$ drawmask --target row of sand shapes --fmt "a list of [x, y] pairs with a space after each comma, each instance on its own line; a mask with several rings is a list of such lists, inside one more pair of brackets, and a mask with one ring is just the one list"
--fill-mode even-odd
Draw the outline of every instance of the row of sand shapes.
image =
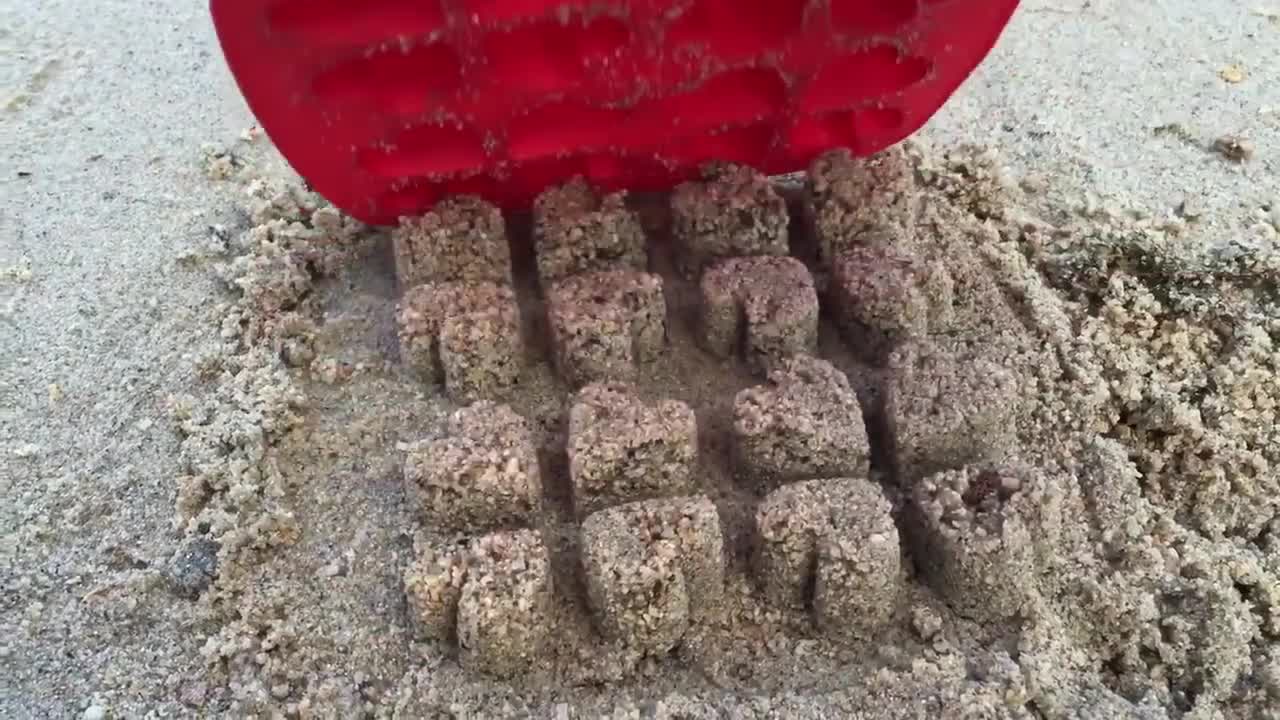
[[[801, 296], [813, 293], [813, 283], [803, 265], [788, 265], [793, 259], [782, 257], [782, 253], [767, 252], [780, 236], [782, 248], [786, 246], [786, 227], [788, 223], [785, 204], [780, 201], [772, 206], [775, 211], [780, 207], [781, 212], [772, 213], [774, 217], [782, 218], [772, 226], [778, 228], [778, 232], [769, 232], [768, 213], [762, 223], [759, 214], [753, 216], [748, 212], [726, 213], [725, 210], [736, 208], [726, 206], [739, 205], [733, 201], [736, 194], [741, 199], [741, 193], [727, 192], [725, 178], [737, 178], [736, 188], [740, 189], [745, 186], [751, 188], [753, 196], [762, 196], [769, 200], [769, 191], [759, 192], [761, 187], [768, 187], [767, 182], [761, 183], [762, 178], [748, 170], [737, 168], [721, 168], [718, 174], [708, 184], [698, 188], [677, 191], [673, 204], [677, 238], [684, 238], [684, 251], [681, 256], [686, 259], [692, 257], [696, 258], [695, 262], [684, 264], [682, 270], [695, 272], [703, 267], [712, 266], [712, 270], [704, 275], [702, 286], [705, 306], [714, 308], [716, 303], [707, 301], [716, 297], [716, 290], [727, 285], [731, 288], [730, 292], [719, 291], [721, 297], [729, 297], [729, 315], [741, 317], [745, 316], [746, 324], [745, 336], [749, 347], [757, 347], [762, 344], [752, 342], [751, 293], [741, 293], [740, 287], [757, 288], [762, 285], [749, 281], [762, 279], [772, 274], [786, 276], [789, 269], [797, 267], [804, 273], [796, 272], [792, 277], [804, 279], [799, 282], [792, 282], [790, 286], [808, 290], [808, 293], [801, 292]], [[576, 277], [580, 280], [584, 278], [591, 278], [597, 282], [604, 276], [600, 274], [620, 273], [634, 282], [635, 278], [645, 276], [638, 271], [598, 270], [602, 262], [607, 266], [611, 263], [616, 267], [619, 263], [625, 267], [629, 263], [638, 263], [637, 258], [643, 257], [643, 234], [638, 221], [628, 221], [627, 212], [616, 195], [602, 202], [592, 196], [588, 188], [583, 183], [575, 183], [547, 194], [539, 203], [535, 217], [535, 236], [539, 249], [538, 267], [544, 284], [550, 280], [552, 298], [557, 294], [557, 285], [563, 293], [565, 280], [574, 280], [575, 276], [568, 270], [577, 269], [581, 271]], [[607, 597], [610, 583], [592, 582], [589, 575], [586, 584], [588, 590], [596, 589], [594, 593], [589, 592], [591, 605], [598, 609], [598, 623], [607, 634], [615, 638], [631, 638], [631, 642], [644, 646], [654, 643], [653, 637], [679, 636], [670, 622], [662, 623], [658, 622], [648, 615], [641, 613], [648, 620], [644, 622], [633, 619], [629, 625], [619, 620], [627, 614], [617, 607], [627, 607], [627, 598], [611, 600]], [[439, 214], [434, 218], [428, 218], [418, 224], [406, 223], [397, 239], [397, 265], [401, 272], [401, 280], [407, 285], [412, 282], [415, 268], [419, 273], [424, 265], [431, 265], [429, 256], [426, 263], [422, 262], [423, 254], [421, 250], [424, 246], [422, 231], [427, 228], [445, 226], [457, 227], [456, 218], [453, 223], [442, 222], [443, 218]], [[732, 252], [736, 249], [741, 252], [741, 242], [735, 245], [733, 241], [725, 242], [725, 223], [723, 219], [725, 215], [734, 215], [730, 222], [736, 222], [739, 230], [747, 226], [766, 229], [763, 233], [757, 232], [754, 236], [754, 245], [757, 251], [763, 246], [766, 252], [757, 252], [755, 256], [741, 257], [725, 260], [725, 251]], [[491, 209], [487, 209], [484, 205], [473, 200], [460, 200], [451, 208], [446, 208], [447, 212], [451, 212], [460, 207], [467, 207], [467, 211], [462, 214], [477, 217], [487, 218], [487, 229], [485, 221], [467, 223], [467, 228], [473, 230], [479, 227], [488, 230], [481, 233], [481, 239], [493, 239], [500, 236], [501, 224], [501, 216]], [[583, 491], [588, 483], [578, 480], [592, 475], [592, 471], [588, 469], [574, 474], [575, 500], [579, 514], [591, 516], [591, 510], [606, 507], [620, 499], [616, 492], [613, 497], [608, 497], [609, 493], [605, 490], [598, 495], [591, 495]], [[785, 342], [772, 348], [773, 354], [766, 352], [760, 354], [762, 360], [759, 364], [766, 369], [771, 365], [775, 368], [779, 366], [778, 358], [782, 358], [783, 363], [790, 362], [785, 359], [800, 354], [811, 346], [807, 339], [811, 336], [804, 332], [792, 336], [799, 337], [800, 342], [787, 345]], [[600, 385], [588, 385], [582, 396], [594, 396], [594, 400], [588, 399], [586, 406], [594, 405], [597, 409], [609, 407], [609, 402], [599, 403], [600, 397], [614, 394], [613, 400], [620, 400], [625, 393], [615, 384], [604, 384]], [[584, 468], [596, 468], [595, 476], [598, 490], [608, 487], [619, 478], [626, 475], [625, 470], [620, 475], [615, 466], [613, 472], [598, 472], [600, 466], [611, 467], [609, 458], [592, 457], [595, 462], [579, 463]], [[690, 456], [695, 445], [688, 442], [688, 434], [686, 433], [684, 442], [670, 443], [671, 438], [660, 439], [659, 446], [665, 450], [658, 453], [658, 457], [670, 460], [673, 456], [671, 448], [677, 448], [674, 457]], [[477, 624], [459, 620], [457, 624], [447, 623], [452, 627], [456, 627], [460, 634], [464, 627], [470, 628], [465, 639], [459, 635], [459, 642], [462, 648], [483, 646], [484, 642], [476, 637], [476, 633], [484, 633]], [[792, 299], [796, 297], [796, 293], [779, 292], [775, 293], [756, 293], [754, 297], [763, 299], [757, 301], [757, 305], [763, 305], [766, 310], [777, 314], [778, 299]], [[669, 568], [667, 573], [640, 572], [636, 577], [646, 577], [653, 582], [657, 578], [666, 578], [660, 585], [676, 595], [681, 595], [681, 591], [671, 589], [679, 586], [679, 581], [673, 580]], [[885, 527], [882, 522], [876, 531], [869, 534], [879, 540], [872, 545], [882, 545], [893, 548], [893, 552], [883, 554], [884, 559], [893, 556], [893, 563], [896, 568], [897, 542], [885, 544], [888, 537], [883, 531]], [[490, 660], [480, 662], [481, 665], [490, 665], [495, 662], [499, 665], [510, 662], [512, 658], [520, 656], [519, 651], [513, 656], [509, 650], [484, 653]], [[702, 213], [700, 218], [697, 213], [688, 213], [690, 196], [703, 200], [710, 197], [712, 206], [712, 213]], [[429, 243], [426, 247], [435, 247], [439, 251], [441, 245], [448, 247], [451, 243], [441, 241], [451, 236], [457, 237], [457, 233], [437, 233], [426, 232]], [[665, 407], [668, 421], [672, 417], [688, 417], [688, 422], [684, 426], [691, 426], [693, 413], [686, 408], [680, 409], [677, 405]], [[595, 436], [597, 442], [586, 442], [581, 445], [586, 448], [596, 448], [600, 446], [599, 439], [607, 437], [626, 437], [625, 433], [601, 432]], [[708, 343], [709, 348], [725, 347], [725, 343], [717, 344], [714, 339], [715, 322], [703, 322], [708, 331]], [[815, 226], [821, 229], [824, 225], [820, 203], [814, 203], [809, 206], [817, 209], [811, 216]], [[522, 473], [520, 459], [507, 459], [505, 469], [518, 475]], [[657, 613], [663, 617], [680, 617], [679, 602], [668, 599], [673, 604], [669, 612]], [[727, 322], [734, 328], [730, 331], [724, 331], [722, 335], [732, 337], [740, 332], [741, 318]], [[785, 380], [779, 380], [787, 374], [795, 375], [797, 367], [789, 367], [788, 372], [776, 373], [773, 378], [775, 386], [785, 384]], [[867, 223], [865, 217], [860, 221], [863, 225], [862, 232], [867, 232], [868, 228], [872, 231], [885, 231], [883, 224]], [[776, 319], [767, 312], [756, 317], [756, 326], [768, 326], [770, 321]], [[460, 591], [462, 586], [458, 571], [451, 570], [447, 575], [451, 578], [452, 587]], [[812, 307], [812, 318], [816, 333], [817, 305], [816, 296], [811, 304], [801, 303], [804, 308]], [[668, 548], [664, 554], [668, 559], [681, 556], [678, 542], [675, 549]], [[420, 585], [422, 576], [411, 573], [409, 585], [411, 589], [411, 597], [414, 593], [412, 589], [415, 585]], [[494, 479], [502, 475], [503, 470], [490, 468], [488, 481], [492, 484]], [[852, 598], [860, 597], [860, 593], [840, 592], [839, 596], [847, 602]], [[790, 448], [786, 447], [788, 443], [784, 441], [780, 452], [784, 458], [789, 451], [794, 451], [795, 442]], [[816, 615], [821, 618], [824, 612], [817, 607], [827, 607], [826, 603], [818, 602], [814, 606]], [[825, 363], [809, 358], [808, 363], [809, 371]], [[486, 271], [482, 263], [480, 273], [488, 272], [492, 273], [495, 264], [500, 264], [509, 267], [506, 263], [490, 263]], [[634, 253], [635, 245], [628, 241], [634, 238], [640, 238], [640, 253]], [[842, 626], [855, 628], [865, 626], [863, 622], [845, 622]], [[509, 269], [503, 269], [504, 277], [490, 277], [487, 279], [509, 280]], [[692, 607], [713, 607], [714, 603], [694, 602]], [[473, 234], [462, 233], [468, 242], [474, 242], [477, 237]], [[632, 472], [632, 480], [645, 478], [645, 472], [636, 473]], [[806, 559], [802, 564], [804, 568], [820, 567]], [[451, 511], [444, 513], [436, 513], [437, 516], [456, 518], [455, 514]], [[775, 598], [788, 594], [776, 589], [770, 594]], [[781, 583], [793, 589], [797, 586], [793, 579]], [[676, 483], [666, 489], [666, 494], [678, 487], [682, 487], [680, 483]], [[723, 540], [710, 541], [710, 546], [721, 547]], [[887, 504], [880, 516], [885, 519], [889, 517]], [[847, 202], [838, 205], [842, 210], [846, 210], [852, 205]], [[670, 480], [671, 474], [664, 475], [660, 471], [655, 476]], [[689, 507], [697, 507], [700, 501], [688, 500]], [[454, 276], [467, 276], [466, 270], [460, 272], [455, 269]], [[873, 518], [877, 514], [863, 512], [864, 519]], [[618, 299], [625, 299], [625, 293], [621, 298], [615, 297], [614, 306], [627, 304], [617, 302]], [[521, 607], [531, 607], [526, 597], [521, 603]], [[858, 413], [855, 400], [853, 407], [845, 410], [852, 410], [856, 417]], [[641, 603], [646, 608], [652, 610], [653, 602]], [[708, 565], [704, 561], [700, 575], [704, 575]], [[813, 590], [809, 591], [811, 597], [817, 598], [820, 594]], [[839, 479], [833, 487], [851, 481]], [[832, 218], [827, 217], [826, 227], [830, 230]], [[806, 313], [799, 313], [802, 318], [801, 324], [807, 321]], [[553, 298], [551, 305], [553, 315], [557, 304]], [[600, 483], [600, 477], [609, 478], [611, 482]], [[583, 247], [597, 252], [580, 253]], [[710, 250], [702, 253], [689, 252], [691, 248], [695, 250]], [[592, 297], [599, 297], [608, 293], [595, 292]], [[804, 476], [802, 472], [791, 476], [793, 479]], [[631, 307], [640, 307], [644, 304], [632, 302]], [[501, 253], [495, 253], [491, 257], [502, 259]], [[887, 527], [893, 529], [893, 520], [889, 519]], [[872, 606], [883, 607], [885, 603], [871, 603]], [[837, 283], [841, 287], [849, 286], [853, 283]], [[590, 218], [593, 222], [581, 222], [584, 217]], [[562, 348], [557, 354], [562, 357], [566, 354]], [[860, 419], [851, 426], [860, 428]], [[658, 632], [657, 627], [666, 627], [665, 632]], [[852, 481], [860, 482], [868, 487], [874, 487], [864, 481]], [[712, 316], [713, 312], [705, 312], [703, 317]], [[551, 574], [544, 573], [548, 584]], [[734, 268], [735, 271], [725, 272], [726, 267]], [[578, 378], [582, 381], [590, 380], [588, 376]], [[652, 587], [647, 594], [653, 600]], [[712, 573], [711, 577], [722, 576], [722, 567], [719, 575]], [[628, 453], [635, 453], [635, 447], [628, 449]], [[480, 323], [470, 322], [469, 326], [474, 327]], [[705, 541], [702, 545], [704, 552], [708, 546]], [[718, 534], [719, 522], [707, 526], [715, 525]], [[472, 262], [469, 267], [473, 269], [478, 266]], [[649, 640], [636, 640], [641, 637], [649, 637]], [[564, 360], [560, 360], [559, 365], [564, 368]], [[628, 493], [623, 491], [620, 497], [626, 497]], [[529, 500], [529, 509], [533, 507], [533, 501]], [[896, 570], [887, 574], [891, 576], [896, 575]], [[730, 348], [737, 343], [726, 343]], [[780, 448], [769, 448], [776, 453]], [[675, 426], [679, 427], [683, 424], [676, 421]], [[602, 209], [612, 211], [601, 214]], [[865, 328], [865, 315], [861, 320]], [[831, 372], [839, 373], [827, 365]], [[631, 494], [635, 495], [635, 488], [631, 488]], [[420, 564], [414, 567], [421, 569], [424, 565]], [[831, 208], [833, 203], [827, 203], [826, 207]], [[437, 261], [434, 265], [438, 268], [441, 263]], [[845, 422], [843, 427], [850, 427], [849, 423]], [[865, 435], [863, 435], [863, 446], [865, 449]], [[799, 444], [803, 450], [804, 439]], [[815, 578], [820, 577], [819, 573], [811, 576]], [[744, 273], [740, 271], [745, 267], [748, 271]], [[647, 489], [653, 495], [653, 487]], [[896, 529], [892, 535], [896, 541]], [[827, 256], [834, 254], [828, 249]], [[658, 645], [664, 644], [667, 640], [662, 640]], [[583, 402], [574, 408], [583, 407]], [[759, 203], [750, 207], [761, 207]], [[479, 215], [475, 212], [477, 208], [481, 211]], [[410, 229], [408, 233], [402, 231], [406, 228]], [[557, 324], [553, 318], [553, 329]], [[768, 438], [770, 433], [766, 432], [764, 437]], [[697, 232], [700, 225], [703, 232]], [[829, 249], [832, 243], [825, 243]], [[1014, 484], [1021, 485], [1021, 479]], [[648, 631], [644, 631], [642, 627], [648, 627]], [[879, 501], [884, 499], [877, 494]], [[674, 466], [681, 465], [678, 460]], [[505, 246], [505, 237], [501, 243]], [[530, 498], [537, 495], [525, 495]], [[433, 502], [425, 506], [434, 506]], [[861, 576], [865, 582], [865, 573]], [[675, 622], [675, 626], [679, 626], [680, 622]], [[735, 289], [740, 294], [734, 295]], [[778, 323], [771, 323], [775, 328]], [[673, 466], [669, 461], [666, 466]], [[549, 591], [549, 584], [544, 589]], [[707, 214], [711, 215], [709, 223]], [[458, 258], [457, 253], [451, 257]], [[837, 542], [832, 548], [841, 544]], [[575, 454], [571, 451], [571, 459]], [[766, 587], [770, 583], [766, 579]], [[643, 496], [645, 491], [638, 493]], [[413, 474], [407, 471], [407, 476]], [[453, 250], [459, 249], [454, 245]], [[789, 317], [796, 317], [794, 313]], [[616, 431], [617, 427], [610, 429]], [[840, 160], [838, 155], [835, 160]], [[805, 373], [801, 368], [800, 373]], [[421, 484], [416, 485], [421, 489]], [[605, 226], [603, 232], [601, 226]], [[765, 206], [771, 205], [766, 202]], [[847, 379], [845, 385], [847, 389]]]

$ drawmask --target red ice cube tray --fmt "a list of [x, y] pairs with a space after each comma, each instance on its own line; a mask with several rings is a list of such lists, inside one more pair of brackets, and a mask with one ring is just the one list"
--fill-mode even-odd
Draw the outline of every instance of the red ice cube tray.
[[422, 213], [446, 194], [475, 193], [506, 207], [526, 206], [545, 187], [581, 174], [604, 189], [661, 190], [697, 175], [700, 166], [713, 159], [749, 164], [771, 174], [801, 170], [818, 154], [838, 146], [866, 156], [902, 140], [923, 125], [989, 52], [1016, 7], [1016, 0], [211, 0], [212, 15], [226, 59], [254, 115], [284, 156], [317, 192], [351, 215], [371, 224], [392, 224], [402, 215]]

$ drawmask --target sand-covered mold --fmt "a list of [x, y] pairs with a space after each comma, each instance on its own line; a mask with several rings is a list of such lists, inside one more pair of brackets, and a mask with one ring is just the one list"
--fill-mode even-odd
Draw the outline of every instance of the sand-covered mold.
[[[546, 194], [528, 217], [502, 217], [474, 199], [459, 199], [390, 233], [358, 227], [301, 187], [256, 171], [251, 148], [210, 158], [246, 196], [244, 211], [187, 263], [224, 281], [192, 391], [169, 403], [184, 474], [174, 479], [173, 556], [163, 568], [136, 567], [97, 601], [127, 622], [154, 622], [157, 644], [183, 643], [159, 662], [162, 676], [104, 696], [91, 707], [116, 715], [279, 717], [777, 717], [1276, 718], [1280, 700], [1280, 231], [1266, 218], [1232, 238], [1204, 238], [1188, 220], [1045, 206], [976, 148], [937, 152], [909, 144], [865, 161], [827, 154], [806, 177], [768, 181], [743, 168], [720, 168], [668, 197], [601, 197], [583, 183]], [[7, 663], [39, 644], [58, 620], [27, 609], [5, 614]], [[12, 539], [16, 593], [30, 580], [20, 548], [37, 537]]]

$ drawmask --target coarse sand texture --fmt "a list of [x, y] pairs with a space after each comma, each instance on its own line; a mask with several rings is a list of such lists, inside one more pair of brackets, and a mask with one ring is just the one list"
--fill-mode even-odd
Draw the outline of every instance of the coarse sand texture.
[[635, 502], [594, 513], [582, 523], [582, 554], [587, 596], [596, 622], [605, 636], [650, 654], [670, 651], [684, 635], [690, 622], [720, 606], [724, 582], [724, 541], [715, 504], [705, 497], [683, 497]]
[[636, 271], [615, 270], [580, 274], [555, 283], [549, 293], [548, 308], [551, 338], [556, 366], [566, 382], [578, 386], [601, 380], [628, 380], [634, 378], [640, 365], [655, 361], [666, 343], [666, 307], [662, 280], [659, 276]]
[[581, 177], [565, 185], [550, 189], [539, 196], [533, 207], [534, 238], [538, 270], [544, 288], [573, 275], [597, 271], [622, 270], [646, 271], [648, 266], [645, 234], [638, 216], [627, 207], [625, 193], [613, 193], [602, 197]]
[[866, 160], [855, 159], [847, 150], [833, 150], [815, 160], [809, 171], [804, 206], [806, 220], [818, 245], [820, 259], [824, 265], [831, 265], [845, 252], [856, 247], [895, 246], [914, 247], [916, 235], [915, 205], [919, 196], [913, 192], [913, 170], [902, 147], [892, 147]]
[[629, 502], [687, 493], [694, 488], [697, 451], [697, 421], [693, 411], [687, 404], [672, 399], [649, 403], [639, 398], [634, 387], [617, 383], [596, 383], [588, 386], [578, 393], [570, 410], [567, 453], [575, 508], [580, 517], [600, 509]]
[[446, 282], [414, 286], [405, 293], [399, 313], [399, 335], [402, 360], [428, 383], [442, 385], [449, 396], [459, 400], [488, 398], [500, 395], [517, 381], [522, 360], [523, 347], [514, 295], [510, 287], [491, 283]]
[[921, 524], [923, 570], [958, 614], [991, 624], [1024, 615], [1040, 571], [1036, 546], [1055, 548], [1061, 523], [1060, 509], [1049, 477], [1030, 468], [971, 465], [929, 476], [918, 485], [911, 499]]
[[701, 321], [704, 343], [708, 351], [724, 359], [739, 353], [756, 371], [765, 372], [794, 355], [816, 350], [819, 322], [819, 303], [812, 276], [801, 262], [792, 257], [756, 256], [727, 259], [715, 265], [704, 274], [701, 281]]
[[504, 218], [497, 208], [473, 196], [461, 196], [443, 201], [421, 217], [405, 217], [392, 235], [393, 252], [400, 288], [407, 290], [421, 284], [451, 282], [486, 283], [510, 285], [512, 281], [510, 251]]
[[733, 455], [736, 468], [742, 475], [766, 484], [824, 477], [863, 476], [868, 470], [869, 447], [859, 402], [846, 376], [827, 361], [807, 355], [797, 355], [771, 373], [766, 384], [751, 387], [739, 392], [733, 403]]
[[413, 619], [425, 637], [457, 644], [459, 663], [466, 669], [505, 678], [526, 673], [542, 652], [550, 634], [549, 622], [553, 593], [548, 554], [536, 530], [499, 531], [481, 536], [462, 548], [434, 548], [424, 550], [405, 574], [405, 586]]
[[687, 278], [697, 278], [707, 266], [725, 258], [753, 256], [786, 256], [789, 251], [789, 217], [786, 203], [766, 176], [749, 167], [719, 164], [707, 167], [704, 180], [682, 184], [673, 191], [671, 199], [672, 231], [678, 265]]
[[[766, 178], [751, 168], [719, 165], [673, 194], [613, 195], [583, 179], [547, 191], [530, 214], [502, 214], [476, 197], [449, 198], [386, 229], [360, 226], [275, 170], [252, 136], [209, 156], [234, 211], [141, 226], [133, 237], [199, 238], [173, 252], [172, 276], [209, 282], [187, 309], [147, 305], [133, 285], [99, 293], [92, 243], [53, 264], [42, 243], [76, 236], [73, 213], [26, 213], [15, 235], [37, 263], [0, 255], [0, 320], [19, 329], [16, 377], [0, 362], [0, 389], [24, 423], [0, 400], [0, 475], [7, 481], [0, 558], [11, 577], [0, 610], [0, 711], [4, 717], [677, 718], [1012, 718], [1273, 720], [1280, 703], [1280, 325], [1273, 296], [1280, 270], [1270, 200], [1243, 193], [1194, 222], [1171, 209], [1115, 212], [1062, 200], [1059, 176], [1038, 184], [1009, 176], [1000, 157], [977, 148], [932, 149], [914, 140], [864, 160], [838, 152], [816, 159], [808, 177]], [[778, 3], [690, 5], [706, 27], [769, 29]], [[50, 356], [92, 348], [113, 373], [44, 362], [28, 349], [33, 311], [59, 319], [33, 347]], [[329, 4], [286, 1], [278, 13], [323, 36]], [[143, 367], [110, 352], [126, 330], [161, 348]], [[1265, 170], [1268, 144], [1258, 141], [1254, 160], [1227, 164], [1244, 187]], [[128, 408], [153, 406], [171, 420], [142, 428]], [[83, 441], [43, 430], [85, 418]], [[110, 150], [83, 173], [114, 173], [120, 159]], [[87, 306], [64, 293], [68, 277], [82, 279]], [[388, 23], [426, 5], [392, 2]], [[39, 165], [14, 191], [45, 182]], [[116, 173], [122, 200], [135, 177]], [[1063, 143], [1056, 125], [1038, 148]], [[868, 57], [903, 63], [872, 45]], [[516, 41], [512, 57], [536, 56]]]
[[974, 460], [997, 458], [1008, 449], [1020, 398], [1015, 377], [1006, 360], [996, 356], [983, 346], [973, 349], [958, 343], [925, 343], [905, 346], [895, 351], [890, 359], [891, 377], [888, 404], [888, 415], [896, 437], [898, 460], [904, 474], [912, 475], [930, 468], [953, 468]]
[[889, 621], [897, 605], [902, 579], [898, 533], [890, 511], [891, 507], [877, 484], [861, 478], [837, 478], [789, 484], [769, 494], [760, 505], [756, 519], [759, 535], [753, 566], [764, 596], [775, 605], [810, 610], [819, 627], [831, 634], [869, 637]]
[[408, 449], [404, 470], [409, 496], [415, 498], [421, 513], [433, 526], [447, 530], [472, 532], [535, 524], [542, 497], [542, 484], [537, 455], [528, 423], [508, 406], [482, 401], [455, 412], [448, 422], [448, 436], [417, 443]]
[[851, 342], [877, 341], [887, 347], [928, 336], [931, 306], [926, 278], [915, 257], [888, 246], [877, 245], [852, 248], [842, 252], [835, 258], [831, 284], [833, 305], [842, 330]]

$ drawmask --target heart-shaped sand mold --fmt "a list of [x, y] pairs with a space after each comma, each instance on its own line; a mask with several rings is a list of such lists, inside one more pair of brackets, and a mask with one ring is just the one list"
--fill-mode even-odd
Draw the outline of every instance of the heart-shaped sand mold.
[[848, 146], [858, 155], [870, 155], [909, 136], [927, 121], [989, 52], [1016, 7], [1015, 0], [365, 0], [212, 0], [213, 17], [228, 64], [258, 121], [289, 162], [323, 196], [358, 219], [380, 225], [424, 211], [446, 194], [476, 194], [509, 208], [523, 207], [545, 187], [581, 174], [605, 190], [663, 190], [697, 174], [700, 165], [716, 160], [748, 164], [771, 174], [800, 170], [825, 149]]

